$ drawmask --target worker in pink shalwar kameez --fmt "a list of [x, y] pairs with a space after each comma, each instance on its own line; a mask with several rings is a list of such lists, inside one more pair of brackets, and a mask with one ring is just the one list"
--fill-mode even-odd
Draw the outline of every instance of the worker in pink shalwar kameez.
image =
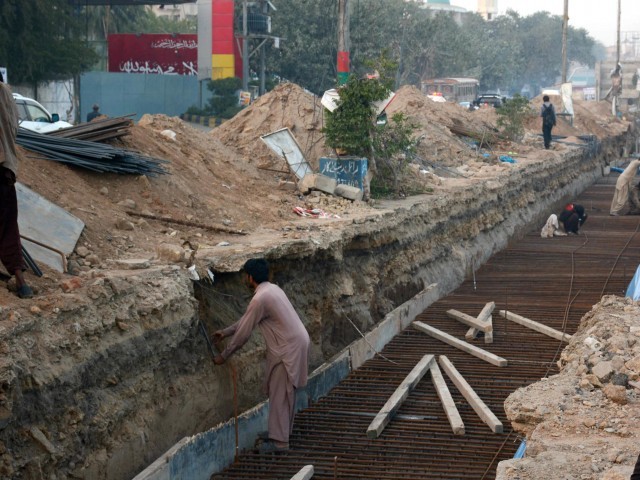
[[215, 365], [220, 365], [247, 342], [254, 328], [259, 326], [267, 348], [265, 378], [264, 386], [269, 398], [268, 441], [262, 445], [262, 451], [276, 451], [288, 449], [293, 422], [296, 389], [306, 386], [308, 370], [309, 335], [295, 310], [283, 290], [268, 281], [269, 271], [267, 262], [263, 259], [251, 259], [246, 262], [243, 268], [247, 275], [248, 284], [256, 291], [244, 315], [235, 324], [214, 333], [214, 340], [219, 341], [226, 337], [232, 337], [225, 350], [214, 358]]

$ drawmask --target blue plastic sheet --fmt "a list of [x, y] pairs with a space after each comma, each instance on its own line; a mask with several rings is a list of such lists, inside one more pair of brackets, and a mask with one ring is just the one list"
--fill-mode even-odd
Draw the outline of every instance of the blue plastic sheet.
[[500, 162], [511, 163], [513, 164], [516, 163], [516, 160], [511, 157], [512, 156], [505, 155], [501, 155], [499, 158]]
[[625, 296], [631, 298], [635, 301], [640, 300], [640, 265], [639, 265], [629, 285]]

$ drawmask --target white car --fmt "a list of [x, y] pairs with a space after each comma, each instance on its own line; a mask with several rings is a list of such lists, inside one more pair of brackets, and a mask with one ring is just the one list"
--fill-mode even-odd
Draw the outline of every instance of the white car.
[[26, 129], [40, 133], [45, 133], [73, 126], [70, 123], [60, 120], [58, 114], [51, 114], [39, 103], [31, 98], [25, 97], [19, 94], [13, 93], [17, 108], [20, 122], [20, 126]]

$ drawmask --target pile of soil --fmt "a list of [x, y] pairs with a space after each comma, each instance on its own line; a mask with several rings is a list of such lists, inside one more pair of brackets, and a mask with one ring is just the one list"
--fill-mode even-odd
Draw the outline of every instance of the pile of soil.
[[501, 480], [559, 478], [557, 472], [563, 472], [562, 478], [587, 479], [625, 480], [629, 478], [639, 454], [638, 441], [640, 434], [640, 382], [640, 302], [607, 295], [582, 320], [578, 330], [562, 353], [559, 363], [561, 370], [559, 374], [518, 390], [509, 396], [505, 404], [505, 410], [515, 429], [527, 437], [526, 457], [521, 460], [511, 460], [500, 464], [496, 479]]
[[[155, 258], [158, 246], [167, 243], [183, 248], [186, 254], [177, 256], [186, 265], [190, 253], [245, 234], [279, 236], [302, 225], [313, 224], [322, 228], [340, 228], [340, 222], [298, 217], [293, 207], [321, 208], [334, 218], [339, 217], [351, 223], [353, 216], [363, 215], [376, 206], [371, 203], [353, 202], [317, 193], [305, 197], [294, 189], [296, 178], [287, 171], [285, 163], [260, 140], [260, 136], [284, 128], [289, 128], [312, 167], [317, 170], [319, 158], [333, 153], [325, 145], [322, 131], [324, 114], [319, 98], [294, 84], [284, 83], [260, 98], [232, 119], [208, 133], [193, 128], [178, 118], [161, 115], [146, 115], [130, 130], [130, 135], [114, 141], [115, 145], [168, 161], [164, 165], [170, 174], [153, 177], [96, 173], [47, 160], [21, 149], [18, 179], [33, 190], [81, 219], [86, 225], [77, 245], [82, 251], [70, 258], [71, 274], [88, 274], [92, 269], [110, 269], [110, 261], [125, 258]], [[480, 152], [471, 139], [454, 134], [449, 127], [454, 125], [475, 132], [497, 132], [495, 110], [491, 108], [470, 112], [457, 104], [433, 102], [414, 87], [401, 87], [388, 109], [389, 116], [402, 111], [417, 127], [418, 155], [403, 181], [413, 184], [413, 189], [445, 194], [454, 191], [461, 185], [509, 174], [513, 166], [499, 161], [500, 151]], [[628, 122], [610, 117], [608, 102], [577, 102], [576, 125], [558, 128], [568, 133], [606, 135], [628, 129]], [[542, 151], [535, 118], [527, 127], [528, 134], [537, 139], [520, 144], [505, 143], [499, 146], [520, 162], [545, 161], [574, 145], [555, 144], [554, 151]], [[27, 277], [39, 294], [59, 292], [62, 275], [45, 267], [45, 278]], [[0, 304], [23, 302], [0, 287]]]

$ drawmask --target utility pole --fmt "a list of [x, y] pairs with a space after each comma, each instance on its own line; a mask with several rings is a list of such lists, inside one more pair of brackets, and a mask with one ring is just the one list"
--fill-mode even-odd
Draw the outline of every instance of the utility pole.
[[616, 64], [616, 68], [619, 63], [620, 61], [620, 49], [621, 43], [620, 39], [621, 29], [621, 0], [618, 0], [618, 6], [617, 27], [617, 43]]
[[568, 14], [568, 0], [564, 0], [564, 13], [563, 20], [562, 43], [562, 84], [567, 83], [567, 46], [568, 24], [569, 17]]
[[349, 56], [350, 44], [349, 21], [350, 23], [349, 4], [349, 0], [338, 0], [339, 4], [338, 19], [338, 41], [337, 64], [338, 85], [344, 85], [347, 81], [350, 70], [350, 61]]
[[248, 25], [248, 9], [247, 0], [244, 0], [242, 5], [243, 11], [243, 32], [242, 36], [243, 40], [242, 45], [242, 91], [248, 91], [249, 73], [249, 48]]

